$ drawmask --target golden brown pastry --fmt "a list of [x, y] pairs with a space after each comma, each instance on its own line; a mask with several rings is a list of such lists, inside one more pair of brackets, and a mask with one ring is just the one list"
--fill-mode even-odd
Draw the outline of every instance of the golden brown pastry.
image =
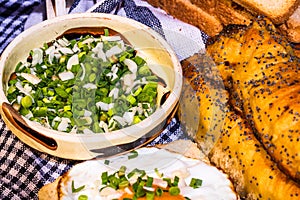
[[[276, 164], [268, 154], [261, 143], [256, 138], [248, 122], [244, 119], [230, 106], [229, 95], [226, 89], [222, 84], [217, 68], [211, 64], [208, 57], [202, 54], [198, 54], [182, 62], [183, 70], [183, 74], [185, 79], [184, 84], [182, 100], [187, 106], [181, 108], [182, 110], [193, 113], [196, 106], [198, 109], [199, 119], [194, 119], [200, 122], [197, 130], [194, 128], [190, 130], [193, 122], [184, 124], [187, 130], [190, 134], [198, 143], [207, 145], [213, 147], [209, 155], [210, 161], [229, 175], [232, 180], [237, 191], [242, 198], [251, 199], [299, 199], [300, 195], [300, 186], [279, 170]], [[220, 140], [213, 140], [218, 138], [219, 131], [221, 134]], [[214, 147], [209, 143], [215, 143]], [[181, 112], [180, 118], [184, 117]], [[211, 139], [214, 135], [217, 138]], [[197, 100], [195, 105], [194, 99]], [[209, 142], [205, 142], [208, 138]]]
[[267, 151], [281, 169], [296, 181], [300, 181], [300, 81], [300, 67], [299, 59], [294, 57], [292, 49], [286, 39], [277, 32], [273, 24], [265, 18], [260, 18], [251, 25], [232, 34], [228, 32], [217, 38], [212, 44], [208, 46], [207, 50], [217, 64], [224, 82], [225, 86], [231, 90], [231, 98], [235, 98], [237, 103], [234, 106], [243, 112], [243, 117], [247, 119], [256, 135], [262, 143]]

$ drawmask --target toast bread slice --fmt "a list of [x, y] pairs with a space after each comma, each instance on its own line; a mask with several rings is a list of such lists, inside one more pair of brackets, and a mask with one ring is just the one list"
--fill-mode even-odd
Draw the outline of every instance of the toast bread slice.
[[206, 11], [199, 7], [193, 4], [188, 0], [148, 0], [146, 1], [152, 5], [152, 6], [161, 8], [169, 14], [180, 20], [195, 26], [202, 30], [207, 34], [210, 36], [213, 36], [219, 33], [223, 28], [223, 26], [220, 20]]
[[211, 14], [219, 19], [219, 21], [224, 25], [222, 26], [226, 26], [230, 24], [249, 25], [251, 20], [253, 17], [253, 15], [245, 9], [238, 4], [230, 0], [191, 0], [191, 3], [195, 5], [204, 10], [207, 10], [208, 13]]
[[300, 2], [299, 0], [275, 0], [277, 1], [271, 0], [233, 0], [233, 1], [242, 6], [248, 10], [256, 15], [263, 15], [267, 17], [275, 24], [281, 24], [291, 16], [297, 8]]
[[226, 26], [232, 24], [245, 25], [249, 25], [253, 19], [260, 15], [268, 17], [272, 22], [278, 26], [291, 42], [296, 43], [300, 43], [300, 0], [279, 0], [275, 1], [269, 0], [145, 0], [155, 7], [158, 7], [164, 10], [169, 14], [182, 21], [194, 25], [204, 32], [209, 36], [216, 36]]
[[289, 18], [285, 23], [279, 26], [280, 30], [283, 31], [289, 40], [290, 41], [294, 43], [300, 43], [300, 8], [299, 6], [296, 10]]

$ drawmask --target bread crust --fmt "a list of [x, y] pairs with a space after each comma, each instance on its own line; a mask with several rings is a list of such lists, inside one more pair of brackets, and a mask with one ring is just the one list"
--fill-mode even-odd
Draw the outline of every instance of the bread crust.
[[253, 129], [268, 152], [283, 172], [287, 174], [296, 181], [300, 181], [300, 156], [298, 152], [300, 148], [300, 143], [298, 142], [300, 135], [300, 118], [298, 114], [300, 110], [299, 94], [300, 86], [298, 82], [300, 78], [298, 71], [299, 65], [299, 60], [293, 57], [294, 53], [286, 38], [279, 34], [273, 24], [266, 18], [260, 18], [247, 28], [243, 30], [238, 30], [237, 34], [225, 35], [221, 34], [219, 39], [207, 47], [207, 50], [213, 58], [221, 72], [226, 87], [232, 89], [234, 98], [239, 99], [242, 103], [238, 108], [243, 111], [244, 118], [248, 120]]
[[281, 0], [277, 1], [267, 0], [168, 0], [147, 0], [151, 5], [164, 9], [169, 14], [185, 22], [193, 25], [199, 28], [210, 36], [215, 36], [225, 27], [232, 24], [245, 25], [249, 25], [254, 18], [261, 15], [268, 17], [273, 23], [280, 27], [280, 30], [286, 35], [290, 42], [296, 43], [300, 43], [300, 22], [299, 11], [300, 0]]
[[300, 7], [298, 7], [296, 11], [290, 16], [286, 22], [279, 26], [280, 30], [286, 35], [290, 42], [291, 41], [293, 43], [300, 43]]
[[232, 0], [235, 2], [239, 4], [247, 9], [256, 15], [263, 15], [267, 17], [275, 24], [280, 24], [282, 23], [289, 18], [298, 7], [300, 3], [300, 1], [298, 0], [279, 0], [275, 1], [271, 0]]
[[38, 195], [38, 199], [41, 200], [50, 200], [48, 199], [55, 200], [59, 200], [59, 190], [60, 192], [59, 186], [61, 182], [62, 176], [59, 176], [54, 182], [50, 183], [49, 183], [45, 185], [39, 190]]
[[188, 0], [148, 0], [146, 1], [155, 7], [163, 8], [162, 9], [164, 10], [169, 14], [180, 20], [193, 25], [197, 27], [201, 30], [206, 31], [204, 32], [210, 36], [213, 36], [219, 33], [223, 28], [223, 26], [219, 19], [193, 4]]
[[[210, 161], [229, 175], [234, 184], [236, 190], [241, 197], [247, 199], [298, 199], [300, 192], [300, 186], [279, 170], [279, 169], [268, 154], [261, 143], [257, 140], [250, 126], [246, 120], [242, 118], [239, 113], [232, 109], [229, 102], [229, 93], [209, 78], [207, 74], [217, 75], [217, 70], [212, 66], [211, 73], [204, 73], [210, 71], [204, 69], [205, 64], [205, 60], [202, 59], [203, 55], [195, 55], [187, 59], [182, 62], [184, 78], [188, 81], [184, 83], [183, 96], [186, 102], [190, 101], [195, 98], [198, 102], [199, 106], [199, 110], [198, 115], [207, 117], [202, 119], [195, 140], [201, 143], [206, 132], [217, 135], [220, 130], [221, 136], [209, 154]], [[215, 102], [219, 109], [224, 111], [225, 115], [217, 116], [214, 114], [212, 105]], [[212, 94], [215, 88], [219, 88], [218, 94], [212, 99]], [[216, 128], [214, 121], [215, 119], [222, 125], [221, 128]], [[212, 102], [208, 105], [206, 102]], [[191, 87], [193, 90], [187, 89]], [[219, 121], [220, 117], [223, 121]]]
[[248, 11], [237, 4], [230, 0], [191, 0], [191, 4], [192, 3], [197, 6], [211, 14], [219, 19], [223, 26], [226, 26], [230, 24], [234, 24], [249, 25], [253, 16]]

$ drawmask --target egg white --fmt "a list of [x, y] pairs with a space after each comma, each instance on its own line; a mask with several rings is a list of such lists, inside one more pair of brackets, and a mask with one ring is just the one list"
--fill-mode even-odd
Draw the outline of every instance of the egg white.
[[[159, 179], [156, 169], [166, 177], [172, 178], [176, 175], [180, 177], [179, 187], [182, 195], [193, 200], [201, 199], [202, 200], [236, 200], [237, 198], [236, 194], [233, 190], [232, 184], [225, 173], [223, 173], [216, 168], [202, 161], [182, 156], [182, 155], [165, 150], [152, 147], [153, 148], [142, 148], [137, 150], [138, 156], [132, 159], [128, 159], [128, 154], [108, 159], [110, 164], [104, 164], [105, 160], [96, 160], [86, 161], [76, 165], [69, 171], [67, 179], [61, 183], [62, 199], [66, 200], [73, 199], [77, 199], [81, 195], [87, 195], [89, 200], [110, 200], [119, 196], [118, 192], [105, 196], [101, 196], [99, 190], [104, 186], [101, 182], [101, 174], [106, 171], [111, 174], [119, 170], [121, 166], [126, 166], [127, 170], [125, 171], [128, 173], [136, 168], [141, 170], [145, 170], [148, 175]], [[188, 186], [192, 178], [197, 178], [202, 180], [202, 186], [196, 189], [194, 189]], [[76, 193], [72, 193], [72, 180], [74, 182], [75, 189], [84, 185], [84, 189]]]

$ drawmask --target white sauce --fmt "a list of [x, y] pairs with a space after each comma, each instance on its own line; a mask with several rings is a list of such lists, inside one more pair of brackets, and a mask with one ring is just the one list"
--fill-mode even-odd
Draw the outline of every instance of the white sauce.
[[[179, 185], [181, 191], [181, 195], [188, 197], [193, 200], [235, 200], [238, 198], [232, 189], [232, 185], [227, 176], [216, 168], [207, 164], [202, 161], [185, 157], [179, 154], [173, 153], [166, 150], [154, 148], [142, 148], [138, 150], [138, 157], [132, 159], [128, 159], [128, 155], [119, 156], [114, 158], [110, 158], [108, 165], [104, 164], [104, 160], [96, 160], [86, 161], [74, 166], [69, 172], [69, 179], [64, 184], [62, 188], [63, 198], [64, 200], [71, 199], [76, 199], [81, 195], [87, 195], [89, 199], [97, 200], [110, 199], [115, 195], [118, 196], [117, 192], [107, 196], [101, 196], [99, 190], [104, 185], [101, 185], [101, 173], [107, 171], [109, 175], [119, 170], [122, 165], [127, 167], [126, 174], [136, 168], [146, 171], [147, 175], [151, 176], [154, 178], [160, 178], [154, 169], [156, 168], [165, 177], [173, 178], [175, 174], [180, 176], [181, 181]], [[191, 178], [198, 178], [203, 180], [201, 187], [194, 189], [188, 186], [190, 182]], [[73, 180], [76, 188], [85, 185], [84, 189], [77, 193], [72, 193], [72, 180]]]

